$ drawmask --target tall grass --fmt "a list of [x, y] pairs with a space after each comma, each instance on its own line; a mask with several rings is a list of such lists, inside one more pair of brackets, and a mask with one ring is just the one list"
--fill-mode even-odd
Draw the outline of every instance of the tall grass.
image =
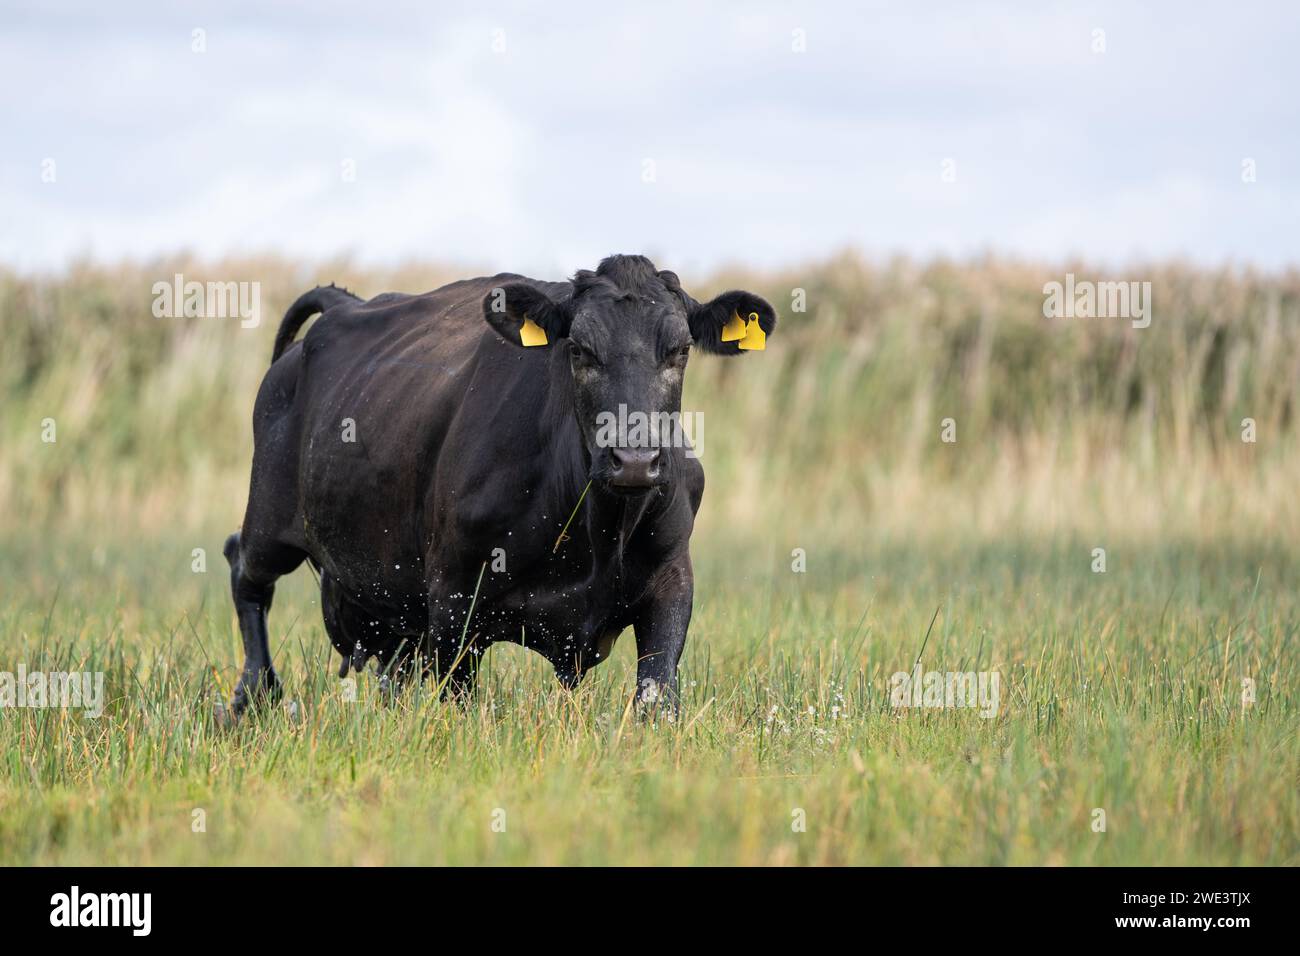
[[[730, 522], [757, 502], [772, 525], [858, 535], [866, 525], [904, 534], [977, 531], [1168, 533], [1173, 526], [1187, 532], [1294, 534], [1297, 529], [1296, 497], [1288, 492], [1297, 461], [1293, 411], [1300, 374], [1300, 274], [1260, 275], [1241, 270], [1203, 271], [1171, 264], [1131, 270], [1152, 282], [1153, 322], [1143, 330], [1122, 319], [1047, 320], [1042, 316], [1043, 282], [1091, 274], [1083, 263], [1052, 268], [995, 261], [872, 264], [847, 255], [778, 275], [723, 274], [687, 282], [698, 297], [732, 285], [754, 288], [776, 304], [782, 323], [767, 352], [728, 362], [697, 355], [689, 372], [686, 406], [706, 414], [705, 460], [713, 487], [724, 486], [705, 516]], [[84, 266], [50, 278], [0, 273], [0, 314], [3, 318], [0, 508], [29, 526], [77, 525], [120, 517], [141, 530], [237, 522], [248, 472], [251, 406], [280, 314], [296, 295], [316, 282], [339, 281], [367, 296], [390, 290], [423, 291], [454, 277], [446, 268], [360, 273], [343, 261], [309, 268], [273, 259], [205, 264], [179, 260], [109, 269]], [[152, 283], [180, 271], [189, 279], [259, 280], [264, 320], [253, 330], [234, 319], [157, 319], [151, 314]], [[940, 421], [955, 419], [957, 443], [939, 442]], [[58, 443], [41, 443], [41, 422], [55, 419]], [[1257, 443], [1240, 441], [1245, 417], [1256, 421]], [[807, 311], [791, 311], [795, 290], [803, 290]]]
[[[336, 679], [312, 581], [301, 573], [282, 581], [271, 618], [272, 648], [292, 705], [221, 732], [212, 716], [243, 660], [218, 546], [242, 516], [251, 448], [250, 411], [282, 309], [312, 283], [338, 281], [361, 293], [425, 290], [457, 276], [428, 266], [362, 274], [344, 261], [311, 267], [275, 260], [78, 267], [56, 276], [0, 275], [0, 668], [104, 671], [109, 706], [97, 721], [63, 710], [0, 710], [0, 861], [77, 863], [1218, 863], [1300, 863], [1296, 654], [1300, 452], [1293, 413], [1300, 361], [1300, 277], [1161, 265], [1130, 272], [1153, 283], [1152, 326], [1134, 330], [1125, 319], [1050, 321], [1041, 316], [1044, 282], [1091, 275], [1085, 264], [867, 262], [848, 255], [775, 274], [683, 277], [697, 298], [734, 286], [766, 294], [782, 317], [765, 353], [732, 360], [692, 358], [685, 407], [705, 413], [706, 498], [693, 546], [698, 584], [680, 720], [644, 726], [627, 715], [636, 655], [628, 637], [574, 696], [559, 689], [542, 660], [511, 646], [490, 651], [478, 695], [466, 708], [440, 705], [422, 690], [387, 704], [364, 677], [351, 704]], [[889, 675], [909, 669], [923, 646], [927, 669], [1000, 671], [1003, 702], [994, 720], [954, 710], [898, 712], [888, 702]], [[231, 319], [154, 319], [150, 286], [178, 271], [191, 279], [260, 280], [264, 322], [252, 330]], [[957, 442], [940, 441], [941, 419], [956, 420]], [[792, 549], [805, 549], [807, 573], [792, 572]], [[192, 571], [194, 547], [211, 556], [206, 572]], [[1243, 418], [1254, 419], [1258, 441], [1241, 441]], [[55, 419], [57, 442], [40, 441], [45, 418]], [[1093, 548], [1106, 548], [1107, 572], [1095, 573]], [[790, 309], [800, 288], [808, 310]]]

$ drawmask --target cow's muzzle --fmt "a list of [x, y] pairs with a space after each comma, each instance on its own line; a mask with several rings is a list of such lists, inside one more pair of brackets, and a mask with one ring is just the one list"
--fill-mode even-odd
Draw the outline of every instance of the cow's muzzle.
[[661, 450], [657, 448], [610, 448], [609, 486], [625, 491], [645, 491], [655, 486], [659, 482], [661, 465]]

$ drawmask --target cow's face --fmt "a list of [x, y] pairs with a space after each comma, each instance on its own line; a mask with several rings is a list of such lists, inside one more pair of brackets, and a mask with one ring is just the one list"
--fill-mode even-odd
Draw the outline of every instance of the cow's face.
[[769, 303], [749, 292], [730, 291], [705, 304], [698, 303], [682, 290], [674, 273], [657, 271], [647, 258], [617, 255], [604, 260], [595, 272], [581, 271], [574, 277], [572, 297], [558, 302], [528, 283], [511, 283], [484, 298], [484, 312], [489, 323], [505, 340], [524, 347], [564, 349], [573, 383], [574, 410], [591, 463], [591, 477], [608, 490], [623, 494], [640, 494], [671, 479], [672, 446], [685, 435], [680, 423], [682, 387], [692, 346], [724, 356], [763, 348], [777, 321]]

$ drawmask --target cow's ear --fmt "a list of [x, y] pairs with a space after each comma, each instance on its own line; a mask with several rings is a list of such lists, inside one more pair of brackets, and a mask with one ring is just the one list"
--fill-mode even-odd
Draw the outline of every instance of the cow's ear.
[[507, 341], [527, 347], [546, 346], [568, 336], [571, 317], [566, 304], [556, 302], [543, 292], [526, 283], [514, 282], [491, 290], [483, 301], [483, 311], [488, 324]]
[[748, 351], [760, 351], [765, 348], [767, 336], [774, 331], [777, 319], [775, 311], [769, 303], [755, 294], [744, 291], [728, 291], [705, 303], [695, 303], [688, 313], [688, 322], [694, 342], [706, 351], [722, 355], [733, 355]]

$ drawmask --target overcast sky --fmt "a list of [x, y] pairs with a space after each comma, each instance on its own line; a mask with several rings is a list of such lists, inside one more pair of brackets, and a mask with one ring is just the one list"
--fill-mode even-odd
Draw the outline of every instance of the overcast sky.
[[[31, 270], [87, 256], [109, 261], [189, 250], [204, 256], [274, 252], [317, 258], [345, 252], [362, 264], [431, 259], [558, 277], [614, 251], [644, 251], [679, 272], [736, 262], [762, 266], [811, 260], [850, 245], [872, 255], [1008, 253], [1042, 259], [1079, 254], [1101, 264], [1170, 256], [1275, 267], [1300, 262], [1300, 13], [1296, 3], [743, 3], [497, 3], [73, 3], [5, 1], [0, 9], [0, 262]], [[1246, 160], [1253, 160], [1256, 182], [1242, 182]]]

